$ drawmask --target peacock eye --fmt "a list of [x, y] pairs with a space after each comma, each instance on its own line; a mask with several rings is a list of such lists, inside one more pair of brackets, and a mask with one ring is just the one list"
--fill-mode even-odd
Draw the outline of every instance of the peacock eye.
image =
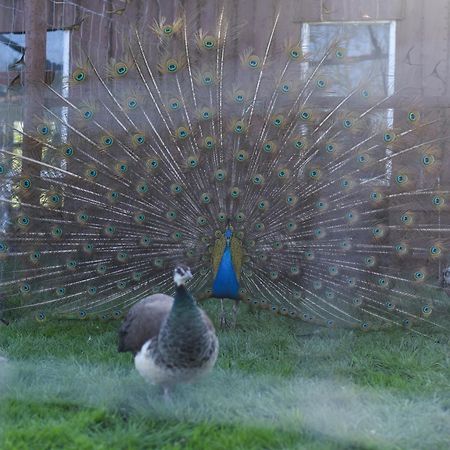
[[128, 73], [128, 66], [124, 63], [117, 63], [114, 68], [116, 75], [121, 76], [123, 76]]
[[335, 56], [339, 59], [344, 58], [345, 54], [345, 49], [341, 48], [337, 48], [335, 52]]
[[72, 77], [73, 81], [79, 83], [83, 82], [87, 78], [86, 73], [83, 69], [79, 68], [80, 69], [77, 69], [73, 72]]
[[169, 59], [166, 63], [166, 68], [169, 73], [173, 73], [177, 72], [178, 68], [178, 62], [174, 59]]
[[214, 76], [209, 72], [207, 72], [202, 75], [202, 84], [205, 86], [211, 86], [214, 82]]
[[103, 145], [108, 147], [112, 146], [112, 145], [114, 141], [112, 137], [110, 136], [106, 136], [102, 138], [102, 143]]
[[254, 55], [253, 55], [249, 57], [248, 62], [248, 66], [252, 68], [258, 68], [260, 64], [260, 59], [258, 56]]
[[290, 47], [289, 53], [289, 57], [294, 61], [299, 59], [301, 55], [301, 51], [300, 47], [296, 46], [291, 48]]
[[408, 121], [413, 122], [415, 122], [419, 120], [420, 114], [418, 112], [412, 111], [408, 113], [407, 118], [408, 116]]
[[49, 134], [50, 131], [48, 126], [46, 125], [40, 125], [37, 127], [38, 133], [44, 136]]
[[400, 174], [396, 176], [396, 182], [399, 184], [403, 184], [407, 182], [408, 178], [407, 176], [403, 174]]
[[306, 120], [310, 119], [311, 116], [309, 112], [305, 111], [304, 111], [300, 113], [300, 117], [302, 120]]
[[130, 99], [127, 104], [129, 109], [134, 109], [137, 107], [137, 103], [138, 104], [136, 99]]
[[204, 37], [202, 43], [204, 48], [208, 50], [213, 49], [216, 47], [216, 40], [214, 36], [211, 36], [209, 35]]
[[444, 199], [442, 197], [436, 196], [435, 195], [432, 200], [433, 205], [438, 206], [440, 206], [444, 204]]
[[209, 136], [208, 136], [203, 139], [203, 147], [209, 150], [214, 148], [215, 144], [215, 141], [213, 137]]

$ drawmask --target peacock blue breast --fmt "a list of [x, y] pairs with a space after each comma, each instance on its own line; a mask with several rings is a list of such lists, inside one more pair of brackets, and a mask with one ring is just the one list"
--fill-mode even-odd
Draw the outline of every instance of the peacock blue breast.
[[233, 265], [232, 260], [231, 249], [229, 245], [226, 245], [213, 285], [212, 293], [213, 297], [221, 298], [238, 299], [239, 297], [239, 284]]

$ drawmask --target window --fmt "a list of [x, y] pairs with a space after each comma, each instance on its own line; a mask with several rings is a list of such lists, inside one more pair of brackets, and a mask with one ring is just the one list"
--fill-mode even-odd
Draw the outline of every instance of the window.
[[[23, 57], [25, 49], [25, 33], [4, 33], [0, 35], [0, 96], [6, 95], [7, 89], [16, 86], [20, 86], [20, 76], [23, 69]], [[69, 54], [70, 32], [61, 30], [47, 31], [46, 68], [46, 77], [48, 81], [52, 81], [54, 86], [62, 86], [62, 79], [69, 74]]]
[[[23, 94], [21, 88], [23, 81], [22, 73], [24, 68], [25, 33], [2, 33], [0, 37], [0, 123], [4, 123], [1, 130], [0, 146], [7, 146], [11, 152], [19, 156], [23, 153], [21, 148], [22, 140], [23, 116], [22, 101], [13, 102], [3, 101], [7, 94], [19, 96]], [[60, 91], [64, 96], [68, 96], [68, 86], [66, 80], [69, 74], [70, 66], [70, 31], [58, 30], [47, 31], [46, 56], [46, 81], [52, 84], [53, 88]], [[0, 156], [0, 165], [7, 171], [3, 175], [3, 181], [0, 185], [0, 233], [5, 231], [9, 218], [9, 207], [18, 207], [18, 200], [13, 194], [12, 183], [8, 176], [21, 172], [21, 157], [11, 157], [6, 160]], [[41, 170], [41, 176], [61, 176], [57, 171]], [[62, 117], [67, 114], [67, 107], [59, 107], [59, 113]], [[67, 131], [64, 127], [61, 131], [63, 140], [67, 135]], [[47, 150], [43, 148], [43, 154]]]
[[[341, 86], [337, 82], [334, 89], [328, 91], [323, 95], [340, 97], [345, 95], [346, 90], [344, 86], [352, 86], [370, 76], [370, 95], [381, 99], [394, 94], [395, 74], [396, 21], [366, 21], [362, 22], [332, 22], [304, 23], [301, 28], [303, 52], [310, 55], [309, 61], [305, 63], [305, 73], [310, 65], [319, 62], [319, 58], [329, 44], [334, 39], [341, 43], [345, 50], [345, 57], [342, 64], [337, 63], [325, 66], [327, 75], [340, 82]], [[379, 173], [370, 177], [366, 182], [381, 185], [389, 185], [392, 172], [392, 162], [388, 159], [383, 168]], [[386, 129], [391, 129], [394, 125], [394, 111], [390, 108], [381, 109], [379, 119]], [[384, 151], [384, 156], [389, 156], [392, 152], [387, 147]], [[352, 64], [346, 64], [350, 60]]]

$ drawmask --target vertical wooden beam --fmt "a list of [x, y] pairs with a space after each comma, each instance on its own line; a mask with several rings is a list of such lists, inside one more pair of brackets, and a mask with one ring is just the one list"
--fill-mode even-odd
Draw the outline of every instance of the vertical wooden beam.
[[[24, 72], [25, 92], [23, 118], [24, 116], [24, 130], [28, 133], [35, 128], [35, 116], [39, 117], [42, 112], [46, 58], [47, 13], [47, 0], [30, 0], [25, 3], [25, 28], [26, 34], [25, 45], [26, 49], [25, 54], [25, 68]], [[41, 145], [31, 138], [24, 137], [22, 148], [23, 155], [35, 159], [40, 160]], [[40, 169], [34, 164], [27, 163], [23, 161], [22, 171], [32, 176], [39, 176]]]

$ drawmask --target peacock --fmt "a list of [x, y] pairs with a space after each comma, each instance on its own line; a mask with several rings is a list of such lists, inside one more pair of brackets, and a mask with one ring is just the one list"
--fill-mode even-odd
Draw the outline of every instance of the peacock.
[[162, 294], [154, 294], [140, 301], [131, 308], [119, 331], [119, 352], [129, 351], [133, 353], [136, 368], [143, 377], [152, 383], [162, 385], [166, 399], [172, 386], [179, 383], [194, 381], [211, 370], [216, 362], [218, 354], [218, 341], [213, 325], [204, 311], [197, 307], [196, 302], [186, 289], [185, 284], [192, 276], [190, 269], [183, 265], [178, 265], [174, 270], [174, 281], [176, 288], [175, 298]]
[[[70, 70], [62, 78], [43, 76], [43, 81], [26, 87], [34, 92], [31, 100], [20, 86], [10, 87], [7, 99], [11, 114], [24, 99], [32, 104], [33, 115], [23, 122], [2, 117], [2, 125], [9, 140], [0, 149], [0, 176], [4, 188], [1, 201], [4, 225], [0, 234], [0, 285], [4, 318], [31, 313], [39, 320], [54, 317], [120, 317], [131, 306], [152, 294], [173, 294], [172, 267], [184, 260], [195, 274], [186, 286], [201, 301], [234, 300], [232, 325], [236, 322], [237, 305], [241, 302], [273, 314], [331, 327], [339, 326], [364, 330], [400, 327], [426, 333], [428, 329], [445, 330], [449, 309], [446, 288], [450, 267], [449, 187], [442, 170], [448, 138], [445, 119], [440, 111], [423, 104], [419, 95], [405, 86], [396, 86], [388, 50], [392, 37], [383, 25], [332, 27], [325, 23], [314, 24], [297, 22], [302, 1], [288, 8], [280, 1], [261, 19], [261, 10], [238, 14], [233, 1], [215, 0], [194, 8], [181, 1], [165, 15], [150, 2], [96, 2], [94, 7], [64, 1], [65, 13], [76, 12], [75, 27], [60, 26], [70, 34]], [[98, 37], [98, 47], [86, 36], [105, 22], [109, 33]]]

